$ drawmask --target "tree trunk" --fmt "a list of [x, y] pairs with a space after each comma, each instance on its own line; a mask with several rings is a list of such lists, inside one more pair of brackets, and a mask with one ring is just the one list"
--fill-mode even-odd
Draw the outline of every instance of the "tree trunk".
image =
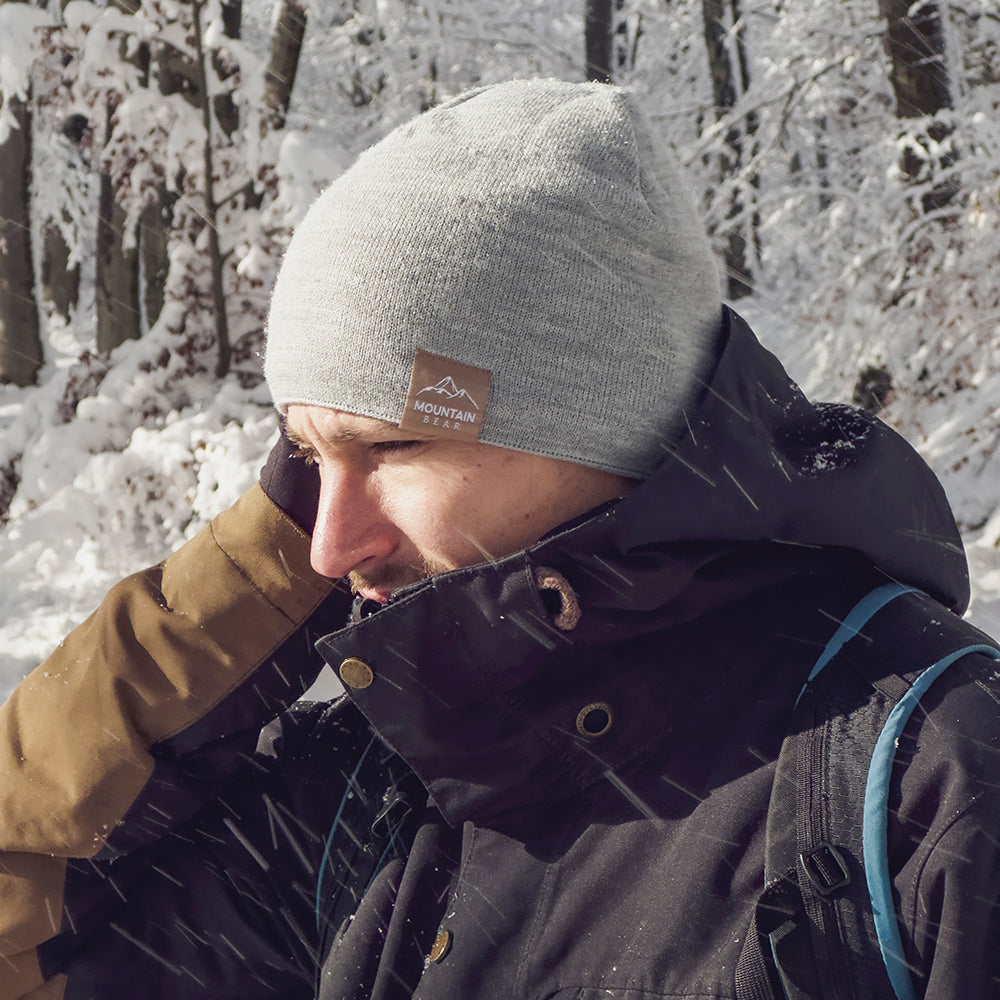
[[[901, 119], [931, 118], [953, 106], [946, 64], [944, 32], [939, 7], [934, 0], [912, 2], [908, 0], [879, 0], [880, 11], [887, 21], [886, 47], [890, 62], [889, 76], [896, 102], [896, 116]], [[932, 174], [938, 167], [948, 171], [959, 158], [953, 146], [939, 159], [932, 157], [931, 149], [945, 142], [953, 131], [951, 124], [931, 120], [925, 135], [907, 134], [899, 162], [901, 173], [911, 181], [917, 180], [929, 167]], [[931, 187], [921, 198], [924, 213], [946, 207], [959, 191], [958, 177], [953, 173]]]
[[[137, 233], [126, 233], [127, 214], [116, 195], [114, 180], [107, 168], [103, 168], [100, 177], [97, 235], [96, 276], [96, 344], [98, 352], [108, 352], [129, 339], [138, 339], [143, 331], [140, 301], [139, 261]], [[142, 44], [129, 59], [140, 71], [141, 76], [148, 79], [149, 49]], [[140, 6], [140, 0], [111, 0], [113, 5], [125, 13], [134, 14]], [[114, 106], [108, 105], [105, 129], [105, 143], [109, 142], [112, 134]], [[126, 59], [126, 44], [123, 40], [119, 47], [120, 58]]]
[[[68, 321], [78, 304], [80, 288], [80, 264], [76, 263], [70, 266], [71, 254], [59, 222], [50, 216], [43, 223], [40, 267], [43, 298], [51, 305], [57, 315]], [[70, 150], [74, 165], [81, 170], [85, 169], [80, 152], [80, 144], [89, 132], [89, 120], [78, 112], [65, 117], [61, 125], [57, 142], [65, 143]], [[63, 208], [61, 221], [69, 223], [69, 216]]]
[[70, 266], [70, 249], [58, 224], [53, 219], [44, 227], [41, 266], [42, 296], [50, 303], [55, 313], [67, 321], [78, 305], [80, 286], [80, 267], [78, 263]]
[[934, 115], [952, 106], [949, 82], [945, 61], [944, 33], [938, 5], [930, 0], [924, 2], [909, 0], [879, 0], [880, 10], [887, 23], [886, 46], [890, 61], [890, 79], [896, 102], [896, 113], [898, 118], [916, 118]]
[[270, 38], [268, 60], [265, 76], [265, 91], [264, 102], [267, 109], [267, 130], [278, 130], [284, 127], [308, 21], [304, 0], [276, 0], [277, 6]]
[[[213, 107], [216, 120], [221, 130], [227, 138], [231, 137], [239, 126], [239, 112], [230, 90], [226, 90], [213, 97]], [[225, 0], [222, 4], [223, 27], [225, 38], [239, 39], [241, 34], [242, 14], [242, 0]], [[213, 66], [220, 81], [224, 83], [234, 75], [237, 67], [233, 64], [225, 64], [216, 51], [213, 55]]]
[[166, 189], [165, 184], [159, 184], [157, 188], [155, 201], [145, 206], [139, 219], [139, 248], [142, 277], [142, 304], [147, 326], [152, 327], [159, 318], [165, 299], [165, 286], [169, 268], [169, 247], [173, 221], [173, 209], [177, 196]]
[[[157, 321], [164, 303], [164, 291], [169, 268], [169, 248], [177, 196], [164, 183], [158, 185], [155, 200], [143, 210], [139, 225], [139, 240], [142, 269], [142, 300], [147, 325], [151, 326]], [[165, 96], [180, 93], [192, 107], [201, 110], [204, 102], [204, 87], [195, 64], [183, 53], [169, 45], [160, 45], [156, 52], [155, 75], [159, 92]], [[217, 123], [228, 138], [239, 125], [238, 110], [230, 92], [226, 90], [212, 98]], [[226, 37], [239, 39], [242, 25], [242, 0], [225, 0], [222, 5], [223, 29]], [[236, 67], [224, 66], [217, 53], [213, 57], [213, 66], [222, 81], [230, 79]]]
[[141, 318], [139, 298], [139, 254], [134, 238], [127, 247], [126, 230], [126, 211], [116, 200], [112, 178], [108, 173], [102, 172], [100, 182], [97, 239], [96, 274], [96, 301], [97, 323], [96, 345], [99, 352], [108, 352], [129, 339], [138, 339], [141, 335]]
[[820, 211], [826, 211], [832, 206], [833, 200], [830, 194], [829, 152], [828, 122], [825, 115], [821, 115], [815, 122], [816, 148], [816, 169], [819, 180], [819, 188], [820, 192], [818, 202]]
[[614, 13], [613, 34], [614, 38], [612, 62], [614, 74], [616, 78], [622, 73], [627, 74], [635, 68], [638, 44], [643, 33], [642, 22], [642, 13], [638, 10], [626, 12], [626, 0], [614, 0]]
[[[203, 145], [203, 156], [205, 220], [209, 246], [209, 264], [217, 351], [216, 376], [222, 378], [229, 370], [231, 355], [223, 275], [223, 261], [219, 239], [217, 221], [217, 206], [214, 190], [214, 163], [212, 147], [212, 113], [208, 99], [202, 101], [202, 115], [204, 132]], [[192, 0], [196, 58], [196, 67], [200, 92], [207, 96], [207, 72], [201, 20], [203, 9], [202, 0]]]
[[[739, 20], [738, 0], [703, 0], [704, 33], [717, 118], [721, 118], [735, 108], [739, 97], [749, 86], [749, 67], [742, 30], [736, 29], [735, 52], [731, 55], [728, 22], [735, 26]], [[755, 212], [746, 222], [743, 199], [734, 191], [726, 217], [734, 223], [728, 228], [725, 258], [728, 297], [735, 300], [750, 294], [753, 286], [750, 263], [751, 248], [757, 245], [757, 222]], [[739, 176], [747, 152], [745, 147], [751, 143], [758, 126], [756, 116], [751, 113], [742, 122], [734, 123], [725, 134], [725, 150], [720, 158], [719, 169], [720, 182]], [[750, 178], [750, 188], [756, 184], [755, 178]]]
[[[158, 320], [164, 304], [165, 286], [169, 269], [169, 250], [174, 218], [174, 206], [178, 197], [164, 181], [157, 186], [155, 199], [143, 209], [139, 224], [139, 241], [142, 272], [142, 303], [147, 325], [152, 326]], [[184, 53], [169, 45], [161, 44], [156, 47], [152, 70], [158, 90], [164, 96], [181, 95], [190, 106], [200, 110], [203, 104], [203, 88], [194, 62]], [[239, 37], [242, 8], [240, 0], [222, 4], [224, 27], [227, 37]], [[238, 113], [230, 94], [222, 93], [213, 98], [217, 115], [221, 114], [231, 132], [238, 124]], [[182, 183], [182, 177], [171, 178], [176, 188]]]
[[[238, 109], [229, 90], [218, 93], [208, 102], [208, 55], [204, 50], [201, 18], [205, 6], [197, 0], [190, 0], [189, 6], [196, 54], [194, 59], [170, 45], [159, 45], [155, 58], [155, 74], [159, 91], [165, 96], [178, 94], [201, 114], [205, 137], [203, 145], [205, 216], [209, 248], [213, 305], [219, 354], [217, 374], [224, 374], [228, 369], [230, 351], [222, 274], [222, 258], [217, 229], [217, 212], [213, 180], [214, 160], [212, 151], [213, 119], [228, 139], [239, 126]], [[169, 247], [177, 197], [165, 183], [158, 186], [155, 201], [145, 208], [140, 219], [140, 241], [143, 270], [143, 300], [148, 324], [153, 325], [164, 305], [164, 289], [169, 267]], [[222, 4], [223, 31], [227, 38], [240, 38], [242, 17], [242, 0], [225, 0]], [[223, 83], [230, 78], [237, 68], [226, 64], [216, 50], [211, 57], [213, 70]], [[183, 177], [172, 178], [178, 188], [183, 182]]]
[[586, 0], [585, 13], [585, 66], [587, 81], [612, 82], [613, 22], [613, 0]]
[[726, 0], [703, 0], [704, 33], [708, 56], [714, 103], [719, 114], [735, 107], [737, 95], [732, 63], [730, 59], [725, 21], [726, 7]]
[[42, 363], [42, 352], [33, 268], [30, 209], [31, 117], [27, 104], [13, 95], [5, 97], [17, 127], [12, 129], [0, 149], [0, 381], [26, 386], [34, 383]]
[[[262, 123], [262, 133], [277, 131], [284, 128], [307, 25], [307, 14], [303, 0], [275, 0], [276, 5], [269, 45], [268, 62], [265, 71], [265, 91], [264, 100], [265, 110]], [[251, 178], [244, 191], [244, 204], [247, 209], [259, 209], [263, 201], [263, 192]]]

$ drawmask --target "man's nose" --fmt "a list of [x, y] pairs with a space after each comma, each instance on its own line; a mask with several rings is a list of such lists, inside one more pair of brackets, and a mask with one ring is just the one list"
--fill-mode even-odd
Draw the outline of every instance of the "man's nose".
[[380, 559], [390, 554], [397, 543], [392, 524], [385, 515], [364, 474], [330, 463], [323, 463], [320, 470], [321, 488], [316, 521], [311, 544], [311, 565], [316, 572], [331, 578], [343, 577], [370, 559]]

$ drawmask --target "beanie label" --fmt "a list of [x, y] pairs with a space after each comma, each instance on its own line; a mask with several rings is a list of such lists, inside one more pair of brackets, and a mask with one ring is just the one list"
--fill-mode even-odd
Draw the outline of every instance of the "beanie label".
[[491, 372], [440, 356], [417, 350], [414, 360], [408, 393], [399, 427], [405, 430], [413, 430], [437, 436], [477, 441], [481, 430], [491, 385]]

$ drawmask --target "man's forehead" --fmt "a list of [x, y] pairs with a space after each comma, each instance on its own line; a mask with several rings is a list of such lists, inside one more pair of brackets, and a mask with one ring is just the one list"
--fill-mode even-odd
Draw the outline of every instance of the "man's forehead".
[[284, 427], [287, 436], [295, 443], [308, 444], [311, 437], [318, 433], [325, 441], [333, 443], [348, 442], [359, 439], [383, 439], [388, 435], [399, 435], [401, 429], [396, 424], [376, 418], [364, 416], [315, 404], [289, 404], [284, 419]]

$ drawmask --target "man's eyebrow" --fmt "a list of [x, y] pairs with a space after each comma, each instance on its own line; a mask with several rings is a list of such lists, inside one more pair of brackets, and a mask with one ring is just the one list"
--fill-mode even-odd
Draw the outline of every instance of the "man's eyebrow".
[[310, 447], [291, 427], [283, 415], [280, 420], [282, 432], [291, 443], [302, 448], [306, 448]]
[[[295, 432], [295, 430], [288, 424], [287, 418], [282, 418], [282, 427], [285, 435], [291, 442], [299, 447], [312, 450], [312, 445]], [[333, 442], [343, 442], [352, 441], [356, 439], [360, 436], [358, 431], [352, 430], [342, 430], [326, 439]]]

